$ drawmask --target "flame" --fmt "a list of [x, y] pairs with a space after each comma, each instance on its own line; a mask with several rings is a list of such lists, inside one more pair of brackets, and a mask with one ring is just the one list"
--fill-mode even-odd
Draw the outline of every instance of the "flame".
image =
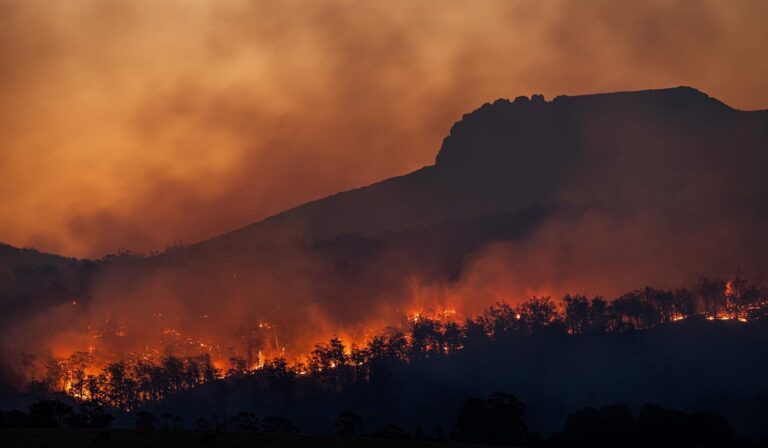
[[724, 296], [727, 297], [731, 297], [735, 296], [734, 280], [733, 279], [729, 279], [726, 283], [724, 292]]
[[[382, 335], [382, 331], [393, 323], [362, 316], [360, 325], [340, 329], [330, 324], [331, 320], [322, 318], [322, 330], [310, 336], [310, 340], [297, 341], [286, 324], [253, 317], [250, 326], [233, 329], [227, 334], [199, 332], [209, 327], [197, 325], [198, 332], [187, 332], [185, 325], [173, 319], [173, 312], [147, 312], [147, 319], [154, 324], [158, 335], [153, 339], [136, 341], [139, 330], [119, 321], [108, 313], [102, 323], [90, 323], [80, 332], [71, 332], [52, 339], [51, 349], [56, 362], [46, 367], [41, 359], [28, 379], [39, 379], [46, 368], [60, 371], [57, 382], [51, 385], [78, 400], [89, 400], [108, 395], [107, 385], [114, 365], [123, 363], [127, 380], [136, 381], [141, 369], [150, 366], [161, 366], [171, 358], [184, 365], [199, 356], [206, 356], [212, 370], [205, 379], [198, 374], [186, 388], [214, 378], [221, 378], [231, 375], [247, 375], [270, 367], [278, 358], [294, 375], [303, 376], [324, 370], [364, 366], [365, 353], [372, 339]], [[455, 301], [444, 294], [435, 294], [427, 299], [423, 288], [416, 297], [414, 306], [394, 318], [396, 328], [403, 332], [406, 345], [414, 344], [414, 328], [424, 325], [444, 333], [451, 323], [461, 326], [466, 316], [450, 303], [467, 303], [459, 298]], [[739, 288], [732, 279], [725, 283], [722, 294], [727, 303], [715, 312], [690, 311], [686, 313], [677, 309], [666, 316], [670, 322], [679, 322], [694, 316], [702, 317], [709, 321], [731, 321], [744, 323], [768, 309], [768, 301], [764, 299], [741, 303]], [[341, 342], [343, 355], [321, 366], [312, 363], [312, 346], [319, 341], [329, 341], [332, 337]], [[446, 355], [465, 347], [454, 339], [450, 344], [439, 338], [427, 338], [419, 343], [428, 356]], [[501, 301], [495, 311], [520, 325], [530, 320], [526, 305], [509, 306]], [[217, 316], [200, 309], [193, 316], [212, 326], [217, 323]], [[477, 314], [477, 320], [486, 336], [491, 337], [496, 330], [487, 325], [488, 314]], [[142, 391], [137, 398], [141, 401], [159, 399], [162, 395], [155, 391]], [[130, 406], [117, 402], [109, 404], [120, 407]], [[567, 334], [579, 334], [569, 328]]]
[[412, 323], [417, 323], [421, 321], [428, 320], [444, 322], [455, 321], [461, 318], [461, 316], [455, 308], [447, 307], [439, 307], [435, 309], [418, 309], [407, 314], [408, 321]]
[[[60, 386], [61, 390], [75, 399], [87, 401], [105, 395], [105, 380], [107, 369], [111, 362], [126, 360], [117, 358], [103, 346], [104, 338], [111, 333], [101, 330], [93, 333], [90, 342], [80, 356], [73, 353], [69, 358], [57, 360], [57, 366], [64, 371], [64, 379]], [[180, 329], [168, 328], [161, 331], [161, 336], [164, 340], [177, 346], [188, 347], [192, 353], [209, 355], [215, 378], [223, 378], [229, 375], [248, 374], [264, 369], [267, 365], [269, 359], [285, 358], [287, 348], [276, 343], [257, 350], [253, 361], [241, 367], [237, 367], [237, 357], [227, 357], [236, 354], [216, 343], [185, 335]], [[407, 322], [412, 325], [430, 321], [443, 325], [463, 318], [454, 307], [436, 307], [435, 308], [417, 309], [406, 314]], [[361, 334], [356, 334], [342, 331], [333, 336], [343, 344], [344, 365], [355, 367], [364, 365], [362, 361], [353, 361], [352, 357], [358, 347], [368, 341], [375, 333], [369, 328]], [[158, 348], [147, 346], [143, 352], [129, 354], [128, 358], [133, 360], [127, 364], [134, 368], [143, 362], [158, 366], [163, 360], [163, 355]], [[744, 323], [748, 321], [745, 309], [735, 312], [725, 312], [705, 316], [708, 321], [721, 320], [728, 321], [733, 320]], [[437, 352], [446, 355], [452, 351], [464, 349], [462, 344], [452, 347], [442, 341], [437, 345], [428, 341], [422, 348], [427, 352]], [[309, 375], [313, 371], [302, 361], [309, 360], [309, 355], [296, 356], [290, 368], [293, 373], [299, 376]], [[139, 401], [152, 400], [162, 398], [158, 393], [140, 392]], [[111, 334], [117, 337], [125, 337], [129, 334], [125, 327], [117, 326]], [[691, 316], [676, 312], [670, 315], [670, 321], [679, 322]], [[260, 329], [274, 330], [274, 325], [264, 321], [258, 321], [256, 326]], [[334, 359], [326, 365], [327, 369], [337, 369], [341, 365]], [[522, 315], [518, 310], [511, 316], [516, 320], [522, 320]], [[315, 367], [315, 371], [321, 372], [324, 368]], [[120, 406], [119, 402], [111, 405]]]

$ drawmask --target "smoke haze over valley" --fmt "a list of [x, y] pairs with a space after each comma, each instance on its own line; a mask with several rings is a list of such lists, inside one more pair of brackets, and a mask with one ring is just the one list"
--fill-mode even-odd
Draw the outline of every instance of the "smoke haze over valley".
[[299, 358], [318, 341], [335, 334], [357, 343], [418, 311], [451, 309], [469, 317], [497, 301], [517, 303], [533, 295], [559, 297], [567, 292], [612, 297], [645, 285], [671, 289], [696, 283], [700, 277], [727, 277], [739, 269], [755, 282], [764, 282], [768, 248], [761, 237], [766, 221], [768, 113], [738, 111], [694, 89], [684, 87], [660, 90], [554, 98], [550, 102], [536, 95], [486, 104], [453, 125], [432, 167], [303, 205], [231, 233], [148, 257], [123, 255], [78, 267], [69, 286], [57, 273], [50, 279], [52, 291], [17, 291], [17, 298], [37, 295], [53, 302], [41, 309], [39, 299], [19, 303], [6, 339], [16, 341], [11, 352], [64, 354], [90, 347], [100, 325], [131, 337], [99, 341], [112, 356], [123, 356], [153, 345], [162, 351], [164, 334], [217, 349], [219, 358], [249, 350], [251, 332], [265, 353]]
[[220, 436], [294, 434], [298, 427], [315, 434], [339, 433], [338, 441], [378, 447], [369, 437], [398, 441], [468, 443], [549, 448], [580, 446], [748, 446], [768, 440], [768, 347], [768, 81], [768, 4], [758, 1], [453, 1], [244, 0], [0, 1], [0, 441], [48, 436], [28, 428], [72, 428], [98, 446], [117, 446], [95, 428], [140, 428], [117, 435], [158, 440], [174, 432], [204, 445]]
[[58, 2], [4, 0], [0, 2], [0, 178], [0, 241], [78, 257], [99, 257], [122, 248], [144, 253], [180, 241], [190, 243], [243, 226], [297, 204], [429, 165], [449, 125], [463, 114], [489, 100], [539, 92], [547, 96], [692, 85], [739, 109], [766, 108], [766, 4], [758, 1], [697, 1], [680, 4], [657, 0], [627, 4], [597, 0], [584, 2], [554, 1], [415, 2], [283, 1], [229, 1], [180, 0], [112, 2], [94, 0]]

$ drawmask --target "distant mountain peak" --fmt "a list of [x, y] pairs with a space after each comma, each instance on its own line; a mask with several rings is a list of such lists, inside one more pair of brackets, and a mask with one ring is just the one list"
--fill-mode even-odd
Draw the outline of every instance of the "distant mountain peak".
[[512, 100], [500, 98], [491, 103], [486, 103], [477, 109], [465, 115], [453, 125], [436, 157], [436, 165], [444, 167], [464, 167], [478, 163], [484, 165], [497, 162], [491, 155], [508, 154], [516, 149], [523, 149], [528, 152], [535, 151], [543, 145], [562, 144], [551, 139], [573, 127], [573, 121], [597, 120], [618, 114], [624, 114], [642, 118], [653, 117], [668, 117], [687, 118], [733, 111], [729, 106], [692, 87], [681, 86], [662, 89], [568, 96], [563, 94], [548, 102], [543, 95], [519, 96]]
[[678, 87], [632, 91], [628, 91], [571, 96], [561, 95], [555, 98], [552, 102], [557, 103], [572, 101], [585, 102], [606, 102], [614, 106], [623, 103], [628, 106], [636, 107], [643, 104], [659, 107], [680, 106], [690, 106], [722, 108], [731, 109], [730, 107], [696, 88], [688, 86], [678, 86]]
[[[376, 235], [450, 220], [519, 209], [533, 205], [569, 202], [574, 204], [656, 202], [701, 190], [701, 179], [711, 180], [712, 174], [760, 184], [765, 169], [764, 149], [768, 138], [768, 112], [740, 112], [694, 88], [682, 86], [666, 89], [556, 97], [549, 100], [539, 94], [494, 100], [465, 115], [452, 126], [439, 151], [435, 165], [424, 167], [414, 172], [316, 200], [200, 244], [207, 248], [244, 247], [252, 243], [330, 238], [345, 233]], [[761, 199], [765, 187], [761, 184], [748, 187]]]

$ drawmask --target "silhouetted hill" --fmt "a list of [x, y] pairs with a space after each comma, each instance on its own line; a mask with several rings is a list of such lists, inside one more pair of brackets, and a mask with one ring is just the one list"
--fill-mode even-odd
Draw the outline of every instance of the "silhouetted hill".
[[723, 276], [740, 264], [751, 280], [764, 284], [768, 262], [768, 176], [768, 112], [742, 112], [729, 107], [692, 88], [681, 88], [556, 98], [550, 102], [537, 95], [486, 104], [454, 123], [433, 165], [399, 177], [311, 202], [235, 231], [199, 243], [147, 257], [117, 256], [96, 264], [74, 262], [72, 275], [45, 267], [24, 281], [24, 268], [9, 277], [0, 293], [26, 310], [47, 309], [49, 304], [71, 302], [74, 294], [83, 309], [38, 316], [33, 325], [18, 317], [27, 315], [13, 310], [14, 334], [32, 334], [44, 327], [44, 337], [14, 338], [14, 351], [36, 350], [52, 329], [75, 332], [108, 315], [117, 320], [132, 337], [119, 339], [120, 351], [142, 350], [169, 326], [199, 338], [230, 338], [222, 344], [241, 345], [243, 333], [262, 319], [279, 328], [281, 345], [302, 344], [302, 350], [333, 331], [353, 331], [402, 319], [415, 305], [446, 304], [454, 299], [475, 312], [499, 299], [518, 301], [526, 294], [586, 293], [612, 295], [645, 285], [672, 288], [689, 284], [701, 276]]
[[[176, 297], [196, 313], [208, 313], [209, 297], [246, 301], [254, 313], [279, 320], [277, 308], [313, 313], [343, 322], [359, 322], [359, 316], [373, 309], [387, 317], [413, 305], [412, 284], [450, 288], [461, 284], [471, 273], [505, 297], [546, 286], [544, 293], [579, 292], [611, 295], [645, 284], [672, 288], [706, 275], [725, 275], [740, 264], [755, 281], [763, 282], [768, 264], [768, 241], [763, 237], [768, 213], [768, 112], [742, 112], [729, 107], [692, 88], [682, 88], [569, 97], [563, 96], [548, 102], [536, 95], [486, 104], [456, 122], [440, 148], [436, 164], [399, 177], [308, 203], [241, 229], [134, 265], [110, 270], [100, 279], [106, 290], [135, 288], [143, 294], [157, 294], [140, 289], [144, 282], [124, 276], [171, 275], [173, 288], [162, 287], [162, 297]], [[376, 249], [339, 260], [334, 250], [317, 251], [315, 241], [334, 241], [340, 235], [376, 240]], [[511, 226], [507, 234], [488, 233], [487, 227], [467, 228], [452, 239], [450, 222], [480, 218]], [[542, 211], [506, 224], [504, 214], [537, 209]], [[496, 299], [474, 291], [473, 303], [484, 305]], [[492, 285], [500, 276], [515, 280], [514, 291], [507, 285]], [[292, 318], [309, 322], [317, 320], [316, 314]], [[498, 273], [477, 272], [489, 265]], [[490, 251], [495, 258], [484, 264]]]
[[19, 248], [6, 244], [0, 243], [0, 272], [8, 273], [21, 266], [38, 266], [46, 264], [60, 266], [66, 265], [78, 261], [73, 258], [69, 258], [58, 255], [41, 252], [32, 248]]
[[[21, 340], [25, 340], [30, 336], [22, 324], [35, 317], [46, 313], [57, 306], [86, 296], [94, 269], [93, 263], [41, 252], [27, 248], [21, 249], [5, 244], [0, 244], [0, 329], [0, 353], [4, 354]], [[16, 366], [9, 366], [7, 362], [0, 362], [0, 403], [5, 404], [5, 395], [14, 396], [13, 392], [8, 392], [5, 386]], [[18, 357], [10, 363], [18, 362]]]
[[[691, 88], [554, 98], [548, 102], [539, 96], [494, 101], [462, 117], [445, 139], [434, 164], [406, 175], [311, 202], [230, 233], [151, 256], [117, 255], [93, 264], [4, 247], [0, 252], [0, 296], [4, 304], [3, 350], [13, 356], [50, 349], [49, 340], [65, 340], [66, 336], [98, 333], [98, 343], [115, 358], [145, 351], [205, 346], [240, 356], [257, 346], [292, 358], [333, 334], [366, 336], [402, 319], [414, 306], [449, 305], [477, 311], [502, 298], [512, 302], [528, 294], [586, 293], [611, 295], [647, 285], [665, 288], [688, 286], [700, 276], [724, 276], [740, 264], [756, 284], [765, 284], [768, 261], [768, 112], [737, 111]], [[733, 418], [739, 430], [755, 433], [765, 419], [764, 340], [765, 320], [747, 324], [687, 321], [644, 333], [629, 332], [598, 336], [544, 335], [514, 346], [465, 350], [446, 360], [406, 363], [389, 391], [351, 389], [340, 395], [304, 396], [292, 390], [287, 398], [245, 381], [212, 382], [156, 405], [199, 413], [202, 405], [217, 413], [250, 408], [285, 414], [321, 428], [344, 407], [376, 410], [372, 418], [396, 416], [404, 422], [445, 423], [461, 399], [506, 389], [530, 404], [531, 423], [546, 431], [560, 426], [565, 415], [588, 404], [652, 401], [678, 409], [715, 409]], [[159, 337], [167, 333], [180, 336], [170, 343]], [[262, 322], [271, 332], [261, 339]], [[76, 296], [78, 306], [52, 306], [70, 303]], [[740, 409], [756, 409], [751, 418]]]
[[0, 243], [0, 307], [3, 311], [0, 315], [0, 323], [9, 322], [63, 301], [70, 301], [79, 296], [85, 291], [90, 273], [93, 267], [92, 262], [50, 254], [27, 248], [23, 249]]
[[442, 144], [434, 165], [362, 188], [341, 193], [300, 206], [228, 234], [200, 243], [201, 248], [211, 249], [223, 245], [241, 245], [278, 238], [327, 238], [340, 233], [374, 234], [405, 229], [419, 225], [563, 200], [586, 202], [612, 200], [623, 205], [630, 201], [665, 200], [667, 196], [708, 194], [697, 189], [709, 174], [718, 182], [735, 175], [748, 191], [746, 198], [764, 213], [768, 190], [761, 172], [767, 164], [765, 150], [768, 145], [768, 112], [744, 112], [735, 110], [693, 88], [680, 87], [670, 89], [578, 96], [560, 96], [549, 102], [536, 95], [486, 104], [456, 122]]

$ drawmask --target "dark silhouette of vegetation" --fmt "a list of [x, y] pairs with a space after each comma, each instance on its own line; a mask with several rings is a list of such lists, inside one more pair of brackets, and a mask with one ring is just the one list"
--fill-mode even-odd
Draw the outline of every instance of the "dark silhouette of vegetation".
[[18, 410], [0, 411], [0, 428], [108, 428], [114, 419], [113, 415], [109, 413], [102, 407], [93, 403], [88, 403], [75, 407], [62, 401], [45, 399], [32, 403], [26, 413]]
[[516, 306], [500, 302], [479, 315], [462, 321], [442, 315], [421, 314], [413, 317], [406, 328], [389, 328], [380, 335], [371, 337], [367, 345], [347, 347], [338, 337], [316, 345], [304, 364], [289, 365], [283, 358], [272, 359], [254, 370], [241, 358], [234, 357], [231, 368], [225, 373], [215, 367], [209, 354], [182, 357], [167, 356], [154, 363], [141, 358], [110, 363], [98, 374], [86, 374], [86, 368], [92, 361], [88, 353], [76, 353], [65, 359], [49, 359], [45, 378], [29, 386], [54, 393], [67, 384], [67, 394], [97, 406], [123, 410], [137, 409], [144, 403], [159, 400], [227, 376], [235, 378], [254, 377], [271, 388], [288, 393], [298, 383], [311, 383], [320, 390], [338, 392], [355, 384], [365, 383], [383, 387], [401, 365], [445, 358], [460, 352], [483, 350], [489, 347], [516, 344], [538, 335], [552, 337], [637, 332], [684, 319], [732, 320], [746, 322], [763, 318], [768, 311], [768, 290], [750, 285], [738, 275], [730, 281], [702, 279], [696, 291], [682, 289], [674, 291], [645, 288], [629, 292], [610, 302], [602, 298], [566, 295], [559, 304], [548, 297], [534, 297]]
[[160, 424], [162, 429], [167, 430], [171, 429], [176, 430], [183, 429], [184, 425], [184, 422], [182, 418], [173, 414], [169, 412], [163, 412], [160, 417]]
[[347, 436], [355, 436], [361, 434], [364, 428], [364, 423], [362, 417], [359, 415], [350, 411], [343, 411], [338, 416], [334, 424], [338, 435]]
[[610, 405], [601, 407], [599, 409], [587, 408], [574, 413], [569, 416], [562, 431], [553, 437], [553, 443], [557, 446], [592, 446], [599, 447], [622, 446], [628, 443], [633, 443], [637, 438], [636, 428], [634, 418], [629, 409], [622, 405]]
[[247, 412], [242, 412], [234, 416], [230, 417], [229, 426], [230, 430], [241, 431], [256, 431], [260, 429], [259, 420], [253, 413]]
[[[107, 364], [101, 372], [93, 375], [88, 353], [77, 353], [68, 358], [49, 360], [45, 377], [30, 385], [30, 393], [54, 399], [64, 383], [79, 404], [77, 427], [104, 427], [106, 410], [115, 413], [128, 411], [139, 429], [170, 429], [183, 427], [182, 413], [192, 428], [203, 431], [220, 430], [294, 433], [298, 429], [285, 418], [253, 413], [258, 407], [242, 407], [242, 412], [224, 416], [189, 414], [185, 409], [162, 404], [205, 387], [215, 396], [217, 388], [254, 391], [251, 400], [259, 400], [279, 415], [295, 418], [285, 410], [302, 402], [331, 402], [331, 413], [353, 408], [363, 401], [385, 400], [391, 406], [398, 401], [392, 394], [412, 393], [399, 385], [422, 379], [419, 387], [430, 384], [428, 378], [444, 368], [479, 377], [480, 385], [497, 375], [487, 370], [501, 368], [499, 375], [515, 375], [517, 384], [525, 384], [526, 369], [551, 355], [552, 347], [582, 347], [581, 357], [599, 356], [609, 340], [628, 342], [656, 327], [671, 330], [699, 323], [706, 329], [709, 320], [727, 320], [731, 326], [752, 327], [741, 322], [762, 321], [767, 310], [766, 288], [751, 286], [738, 276], [728, 281], [702, 280], [697, 289], [672, 291], [644, 288], [630, 292], [610, 301], [597, 297], [566, 295], [560, 303], [546, 297], [535, 297], [516, 305], [500, 302], [471, 318], [429, 312], [413, 316], [405, 327], [391, 327], [369, 339], [366, 345], [346, 346], [338, 337], [317, 345], [308, 356], [306, 363], [290, 364], [283, 358], [268, 360], [255, 370], [237, 359], [228, 375], [215, 367], [209, 355], [181, 357], [167, 356], [153, 362], [140, 357]], [[465, 403], [455, 423], [445, 419], [419, 422], [433, 428], [437, 422], [454, 423], [455, 438], [478, 443], [504, 444], [533, 443], [523, 422], [524, 408], [516, 408], [515, 397], [494, 396]], [[414, 426], [406, 427], [400, 419], [390, 428], [381, 417], [371, 419], [369, 413], [351, 414], [340, 413], [332, 429], [342, 435], [361, 435], [363, 415], [372, 435], [392, 438], [405, 437], [438, 440], [446, 438], [444, 431], [425, 434]], [[575, 423], [563, 431], [571, 437], [614, 443], [623, 422], [619, 408], [600, 408], [571, 416]], [[46, 425], [75, 426], [67, 409], [53, 406], [52, 411], [35, 410], [35, 415], [49, 415]], [[439, 398], [446, 406], [457, 406], [464, 397], [454, 390], [443, 395], [435, 388], [423, 394]], [[3, 413], [3, 422], [22, 427], [27, 414]], [[489, 430], [499, 419], [507, 419], [502, 435]], [[495, 357], [521, 365], [517, 370], [496, 363]], [[395, 406], [381, 411], [382, 415], [399, 412]], [[576, 424], [584, 434], [571, 429]], [[708, 408], [717, 409], [721, 400]], [[683, 319], [690, 324], [672, 323]], [[639, 423], [629, 425], [637, 431]], [[715, 287], [724, 289], [715, 294]]]
[[[495, 392], [485, 399], [473, 398], [464, 401], [458, 410], [450, 439], [456, 442], [501, 446], [600, 447], [626, 446], [631, 447], [657, 446], [662, 447], [736, 447], [738, 441], [727, 420], [714, 412], [698, 412], [688, 413], [669, 409], [653, 404], [644, 404], [636, 416], [624, 405], [618, 404], [580, 410], [569, 415], [562, 429], [545, 439], [528, 430], [525, 404], [512, 395], [504, 392]], [[0, 428], [107, 428], [113, 418], [100, 408], [86, 407], [76, 410], [68, 404], [57, 400], [42, 400], [32, 404], [28, 412], [14, 411], [0, 412]], [[260, 421], [252, 412], [242, 412], [231, 417], [223, 430], [288, 434], [299, 433], [299, 429], [286, 418], [269, 415]], [[140, 430], [184, 430], [183, 419], [166, 411], [159, 418], [149, 411], [140, 411], [135, 414], [135, 425]], [[390, 423], [369, 435], [375, 438], [444, 441], [446, 438], [441, 426], [436, 427], [432, 437], [426, 437], [419, 424], [412, 435], [400, 427]], [[350, 410], [339, 413], [334, 425], [339, 436], [363, 436], [363, 418]], [[212, 429], [207, 420], [199, 418], [192, 425], [192, 429], [206, 432]], [[107, 443], [110, 438], [109, 432], [97, 433], [96, 442]], [[201, 436], [201, 443], [215, 443], [215, 435], [208, 433]]]
[[598, 408], [586, 408], [570, 415], [563, 429], [551, 437], [548, 444], [554, 447], [611, 447], [618, 446], [641, 447], [651, 446], [660, 447], [727, 447], [736, 446], [737, 441], [727, 420], [721, 416], [711, 412], [687, 413], [663, 408], [653, 404], [644, 404], [636, 418], [626, 406], [618, 404]]
[[528, 441], [528, 432], [525, 415], [525, 405], [514, 396], [500, 392], [496, 392], [486, 399], [471, 399], [464, 402], [459, 410], [455, 426], [455, 439], [462, 442], [509, 446], [516, 445], [522, 445]]
[[372, 434], [374, 437], [387, 439], [402, 440], [409, 439], [410, 435], [404, 430], [396, 425], [392, 424], [387, 424], [382, 428]]
[[301, 432], [299, 428], [292, 423], [287, 419], [282, 417], [276, 416], [267, 416], [262, 421], [262, 431], [269, 433], [297, 433]]
[[193, 430], [202, 431], [209, 431], [213, 429], [213, 427], [209, 421], [206, 418], [200, 417], [193, 421], [191, 426]]
[[135, 420], [135, 424], [137, 428], [145, 430], [151, 430], [156, 429], [159, 420], [155, 415], [147, 411], [141, 411], [136, 414]]

